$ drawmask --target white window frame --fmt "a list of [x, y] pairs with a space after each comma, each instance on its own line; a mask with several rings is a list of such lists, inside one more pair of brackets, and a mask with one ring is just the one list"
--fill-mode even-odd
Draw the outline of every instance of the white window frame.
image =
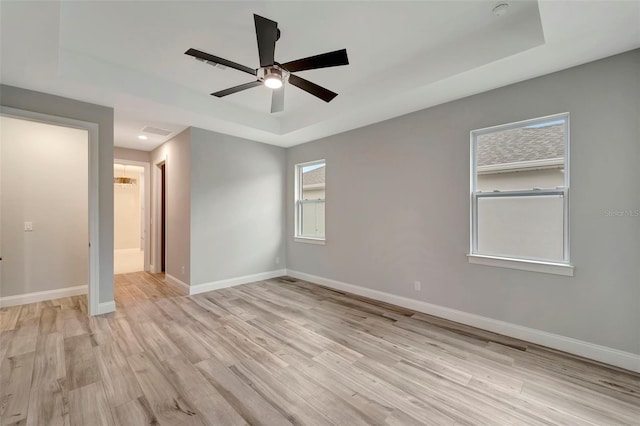
[[[468, 255], [469, 263], [548, 273], [569, 276], [573, 276], [574, 267], [570, 264], [569, 213], [569, 189], [570, 173], [569, 168], [570, 114], [568, 112], [475, 130], [470, 132], [470, 251]], [[564, 120], [564, 187], [555, 189], [506, 191], [494, 192], [478, 192], [476, 187], [477, 175], [476, 155], [477, 137], [481, 135], [539, 124], [559, 120]], [[537, 259], [488, 255], [478, 252], [478, 199], [483, 198], [499, 198], [531, 196], [547, 196], [556, 195], [563, 197], [564, 222], [563, 261], [550, 261]]]
[[[301, 163], [295, 164], [295, 189], [294, 187], [295, 195], [294, 204], [295, 208], [294, 215], [295, 218], [294, 223], [294, 241], [299, 242], [324, 245], [326, 241], [326, 218], [325, 221], [325, 234], [324, 238], [303, 236], [301, 231], [302, 221], [302, 207], [303, 203], [302, 196], [302, 171], [304, 167], [320, 164], [324, 164], [326, 168], [326, 159], [322, 159]], [[326, 207], [326, 181], [325, 183], [325, 209]]]

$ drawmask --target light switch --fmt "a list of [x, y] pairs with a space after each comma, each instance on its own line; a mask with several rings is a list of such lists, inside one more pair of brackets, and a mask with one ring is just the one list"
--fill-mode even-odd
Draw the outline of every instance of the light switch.
[[24, 231], [29, 231], [27, 232], [33, 231], [33, 223], [31, 222], [24, 222]]

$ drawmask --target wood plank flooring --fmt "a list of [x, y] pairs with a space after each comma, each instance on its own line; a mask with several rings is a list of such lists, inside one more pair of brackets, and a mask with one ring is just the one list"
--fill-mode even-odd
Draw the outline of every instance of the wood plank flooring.
[[137, 273], [116, 276], [116, 313], [88, 318], [85, 296], [0, 309], [0, 425], [261, 425], [640, 425], [640, 375], [595, 363], [524, 342], [285, 277], [192, 296], [181, 296], [161, 281], [161, 276]]

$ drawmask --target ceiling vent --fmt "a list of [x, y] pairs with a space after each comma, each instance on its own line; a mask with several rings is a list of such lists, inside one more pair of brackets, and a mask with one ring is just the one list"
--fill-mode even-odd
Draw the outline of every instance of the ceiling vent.
[[167, 136], [174, 132], [172, 132], [172, 131], [155, 127], [151, 126], [145, 126], [141, 131], [141, 132], [146, 133], [148, 133], [161, 136]]

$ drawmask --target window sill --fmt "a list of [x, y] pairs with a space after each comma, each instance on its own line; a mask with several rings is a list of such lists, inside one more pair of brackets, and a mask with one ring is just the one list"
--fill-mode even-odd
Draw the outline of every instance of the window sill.
[[568, 264], [549, 262], [518, 259], [484, 255], [474, 254], [467, 254], [468, 263], [522, 270], [552, 274], [566, 276], [574, 276], [574, 267]]
[[325, 239], [306, 237], [294, 237], [294, 241], [304, 243], [321, 245], [325, 245]]

